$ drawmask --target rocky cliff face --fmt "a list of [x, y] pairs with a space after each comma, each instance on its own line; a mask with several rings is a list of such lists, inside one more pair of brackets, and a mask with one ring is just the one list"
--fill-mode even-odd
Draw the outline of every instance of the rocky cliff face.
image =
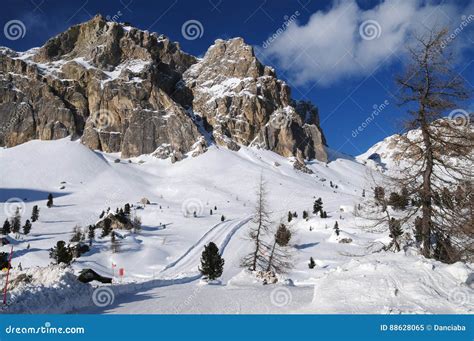
[[282, 155], [303, 158], [326, 160], [324, 137], [320, 129], [317, 109], [309, 103], [292, 101], [288, 85], [276, 78], [275, 72], [258, 61], [251, 47], [238, 38], [227, 41], [218, 40], [200, 60], [181, 51], [178, 44], [165, 37], [113, 22], [106, 22], [100, 15], [87, 22], [74, 26], [48, 41], [43, 47], [20, 53], [4, 48], [0, 48], [0, 145], [12, 146], [34, 139], [55, 139], [72, 135], [91, 148], [111, 152], [121, 152], [123, 157], [152, 153], [158, 157], [178, 160], [187, 155], [197, 155], [205, 151], [208, 144], [213, 143], [236, 150], [241, 145], [253, 145], [272, 150]]

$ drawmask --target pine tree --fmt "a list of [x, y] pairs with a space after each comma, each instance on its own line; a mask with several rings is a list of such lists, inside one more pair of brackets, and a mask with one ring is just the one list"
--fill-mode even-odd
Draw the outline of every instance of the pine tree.
[[213, 211], [214, 210], [210, 209], [210, 215], [213, 215]]
[[339, 236], [340, 232], [339, 226], [337, 221], [336, 221], [334, 226], [334, 230], [337, 236]]
[[28, 235], [31, 230], [32, 225], [30, 221], [30, 220], [27, 219], [23, 227], [23, 234]]
[[92, 246], [94, 238], [95, 238], [95, 226], [91, 225], [89, 225], [88, 230], [89, 246]]
[[285, 224], [280, 224], [274, 236], [274, 240], [271, 246], [264, 244], [265, 248], [269, 251], [269, 257], [267, 263], [266, 271], [273, 271], [277, 273], [282, 273], [287, 271], [292, 265], [289, 259], [290, 258], [286, 248], [288, 245], [292, 235], [291, 231], [287, 228]]
[[105, 218], [103, 221], [102, 235], [100, 236], [103, 238], [109, 235], [112, 230], [111, 223], [111, 219], [109, 218]]
[[70, 264], [73, 258], [73, 253], [70, 247], [66, 246], [65, 242], [61, 240], [57, 242], [56, 246], [51, 249], [50, 252], [50, 259], [51, 257], [54, 261], [55, 259], [56, 264], [64, 263], [68, 265]]
[[99, 217], [99, 219], [103, 218], [105, 214], [105, 213], [106, 212], [102, 211]]
[[208, 280], [213, 280], [221, 276], [223, 272], [224, 260], [220, 255], [218, 247], [212, 242], [204, 247], [204, 251], [202, 252], [201, 261], [201, 266], [198, 268], [202, 275], [206, 276]]
[[21, 220], [20, 211], [19, 207], [17, 207], [14, 215], [11, 220], [11, 231], [14, 233], [19, 233], [21, 226]]
[[288, 212], [288, 219], [287, 217], [288, 222], [291, 222], [293, 217], [292, 213], [290, 212]]
[[223, 214], [221, 217], [221, 222], [224, 222], [225, 221], [225, 217]]
[[123, 211], [124, 213], [127, 217], [130, 216], [131, 210], [130, 205], [131, 204], [127, 203], [124, 205], [124, 209]]
[[80, 242], [83, 238], [83, 234], [80, 226], [77, 225], [73, 227], [73, 234], [70, 240], [70, 242], [76, 243], [74, 242]]
[[307, 211], [304, 210], [302, 214], [303, 219], [307, 219], [308, 218], [308, 214]]
[[53, 195], [50, 193], [49, 192], [47, 203], [47, 207], [50, 208], [53, 206]]
[[313, 214], [316, 214], [322, 211], [323, 207], [322, 199], [320, 198], [319, 198], [314, 202], [313, 207]]
[[8, 235], [11, 231], [11, 225], [7, 218], [3, 225], [2, 230], [2, 234], [4, 235]]
[[310, 257], [310, 261], [309, 261], [308, 266], [311, 270], [312, 269], [316, 266], [316, 264], [314, 260], [313, 257]]
[[32, 209], [31, 220], [32, 222], [36, 222], [38, 220], [39, 216], [39, 210], [38, 205], [34, 205]]
[[362, 197], [365, 197], [366, 196], [365, 191], [365, 189], [363, 189], [362, 193]]

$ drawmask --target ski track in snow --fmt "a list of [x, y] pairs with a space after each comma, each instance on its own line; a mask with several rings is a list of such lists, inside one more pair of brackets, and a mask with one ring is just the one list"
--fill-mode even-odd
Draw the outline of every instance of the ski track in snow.
[[164, 276], [171, 276], [167, 274], [179, 274], [187, 272], [191, 269], [197, 269], [200, 259], [200, 255], [205, 246], [210, 242], [214, 242], [219, 248], [221, 256], [225, 250], [225, 249], [235, 232], [250, 221], [252, 217], [248, 217], [243, 219], [226, 221], [217, 224], [210, 229], [193, 245], [180, 257], [175, 261], [166, 266], [160, 273]]
[[[473, 269], [471, 264], [457, 264], [447, 265], [421, 257], [413, 247], [399, 253], [382, 252], [378, 246], [389, 241], [387, 230], [367, 231], [364, 220], [353, 216], [354, 207], [360, 202], [363, 188], [370, 194], [372, 167], [342, 156], [333, 155], [328, 163], [312, 162], [307, 165], [315, 174], [304, 174], [293, 169], [292, 161], [269, 151], [243, 147], [237, 152], [214, 147], [196, 158], [189, 157], [175, 164], [146, 155], [115, 163], [119, 155], [96, 152], [66, 138], [53, 141], [32, 141], [0, 152], [0, 222], [9, 217], [14, 209], [7, 201], [11, 197], [25, 199], [24, 223], [35, 204], [40, 206], [40, 216], [29, 235], [8, 236], [15, 248], [12, 278], [21, 273], [17, 269], [20, 263], [26, 272], [36, 276], [31, 285], [17, 288], [12, 297], [17, 304], [11, 305], [11, 312], [56, 313], [78, 312], [131, 313], [326, 313], [474, 313]], [[272, 212], [272, 222], [286, 221], [289, 210], [299, 213], [288, 225], [294, 232], [292, 239], [294, 267], [275, 285], [265, 286], [241, 268], [240, 259], [251, 251], [252, 243], [245, 239], [246, 228], [255, 199], [255, 187], [262, 173], [268, 185], [268, 207]], [[49, 249], [59, 240], [69, 241], [74, 225], [85, 227], [96, 222], [101, 211], [110, 206], [113, 211], [128, 202], [136, 207], [144, 196], [153, 203], [133, 212], [142, 219], [142, 231], [120, 240], [120, 252], [111, 252], [110, 237], [95, 237], [91, 251], [76, 259], [67, 273], [57, 267], [49, 272]], [[95, 307], [90, 299], [94, 286], [79, 284], [75, 278], [80, 269], [91, 268], [105, 276], [112, 276], [111, 262], [126, 270], [123, 284], [116, 276], [111, 287], [116, 298], [114, 305], [103, 308]], [[203, 247], [211, 241], [215, 242], [226, 261], [219, 285], [203, 284], [198, 268]], [[321, 196], [329, 216], [325, 220], [311, 213], [313, 201]], [[288, 304], [283, 307], [271, 303], [271, 293], [278, 288], [290, 296]], [[182, 209], [186, 199], [198, 204], [197, 217], [183, 216]], [[341, 236], [350, 238], [352, 243], [342, 244], [332, 228], [338, 220]], [[54, 193], [54, 206], [50, 209], [45, 206], [47, 194]], [[308, 269], [309, 257], [316, 259], [316, 268]], [[303, 209], [310, 213], [308, 219], [301, 219]], [[9, 252], [9, 245], [0, 247], [0, 251]], [[230, 219], [220, 223], [220, 215], [224, 215]], [[295, 286], [283, 284], [290, 278]], [[163, 222], [172, 224], [165, 228], [160, 228]], [[5, 278], [0, 273], [0, 286]]]

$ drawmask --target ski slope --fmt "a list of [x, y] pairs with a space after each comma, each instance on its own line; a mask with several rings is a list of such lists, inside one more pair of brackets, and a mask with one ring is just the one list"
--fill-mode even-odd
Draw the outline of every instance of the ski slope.
[[[174, 163], [147, 155], [129, 159], [118, 159], [118, 155], [91, 151], [76, 141], [63, 139], [54, 141], [33, 141], [0, 151], [0, 223], [11, 215], [17, 206], [21, 208], [23, 222], [30, 216], [33, 205], [40, 206], [40, 215], [29, 235], [9, 236], [14, 248], [12, 279], [20, 274], [19, 265], [33, 276], [32, 283], [14, 289], [11, 294], [18, 304], [10, 307], [10, 312], [189, 313], [474, 313], [472, 264], [446, 265], [422, 258], [414, 248], [395, 253], [379, 251], [389, 240], [387, 230], [370, 231], [363, 219], [354, 217], [354, 206], [361, 201], [363, 188], [369, 196], [372, 178], [380, 176], [372, 166], [330, 150], [331, 162], [312, 161], [306, 165], [315, 173], [308, 174], [293, 170], [292, 161], [269, 151], [243, 147], [237, 152], [213, 146], [204, 154]], [[50, 262], [49, 249], [60, 240], [69, 241], [74, 226], [86, 227], [96, 222], [102, 210], [122, 207], [126, 203], [133, 204], [132, 213], [142, 219], [142, 230], [135, 234], [125, 233], [119, 241], [119, 252], [112, 253], [109, 238], [95, 237], [91, 251], [76, 259], [71, 268], [75, 273], [84, 268], [91, 268], [103, 275], [114, 277], [114, 302], [105, 307], [93, 306], [90, 285], [78, 285], [66, 270], [54, 270], [47, 281], [41, 280]], [[240, 266], [241, 259], [253, 247], [247, 238], [260, 175], [265, 179], [268, 194], [267, 199], [273, 225], [284, 221], [293, 231], [291, 259], [294, 266], [277, 284], [264, 286]], [[201, 281], [198, 267], [204, 246], [212, 241], [216, 243], [225, 261], [224, 272], [218, 283], [206, 284]], [[311, 214], [313, 201], [322, 197], [327, 220]], [[54, 193], [54, 207], [46, 208], [47, 193]], [[342, 233], [338, 238], [334, 233], [333, 227], [337, 220]], [[297, 212], [298, 217], [287, 223], [288, 211]], [[141, 198], [147, 198], [152, 203], [138, 209]], [[314, 258], [317, 265], [313, 270], [308, 268], [309, 257]], [[122, 279], [116, 275], [120, 267], [126, 272]], [[352, 239], [351, 243], [340, 243], [341, 237]], [[310, 213], [308, 219], [302, 219], [303, 209]], [[1, 246], [0, 251], [9, 251], [9, 246]], [[70, 296], [76, 299], [63, 300]]]

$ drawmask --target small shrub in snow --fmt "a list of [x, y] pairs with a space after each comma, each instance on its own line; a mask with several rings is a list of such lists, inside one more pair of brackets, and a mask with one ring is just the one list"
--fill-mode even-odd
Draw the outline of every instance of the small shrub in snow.
[[53, 195], [50, 193], [49, 193], [47, 201], [47, 204], [46, 204], [48, 208], [51, 208], [53, 205]]
[[29, 234], [29, 233], [31, 230], [32, 225], [30, 221], [30, 220], [27, 219], [23, 227], [23, 232], [25, 235]]
[[38, 220], [39, 216], [39, 210], [38, 205], [34, 205], [32, 209], [31, 220], [32, 222], [36, 222]]

